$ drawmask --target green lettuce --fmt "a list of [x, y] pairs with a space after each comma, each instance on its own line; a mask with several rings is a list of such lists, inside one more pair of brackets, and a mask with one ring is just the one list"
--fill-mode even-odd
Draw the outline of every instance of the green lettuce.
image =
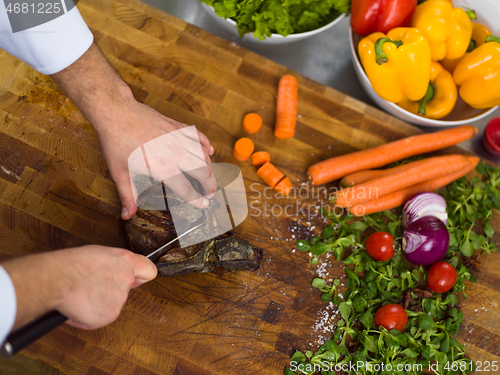
[[238, 31], [241, 37], [246, 33], [253, 32], [255, 37], [262, 40], [274, 33], [284, 36], [294, 33], [300, 33], [310, 31], [323, 26], [339, 16], [343, 13], [348, 14], [350, 10], [350, 0], [200, 0], [205, 4], [213, 7], [217, 15], [223, 18], [231, 18], [237, 23]]

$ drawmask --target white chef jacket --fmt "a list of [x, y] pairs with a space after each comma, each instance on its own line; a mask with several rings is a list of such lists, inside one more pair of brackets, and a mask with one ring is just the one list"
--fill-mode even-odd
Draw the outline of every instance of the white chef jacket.
[[85, 23], [78, 10], [75, 6], [66, 13], [48, 22], [29, 29], [13, 33], [6, 9], [4, 1], [0, 1], [0, 48], [6, 51], [27, 63], [40, 72], [47, 75], [57, 73], [72, 64], [86, 52], [93, 42], [93, 35]]
[[[64, 69], [73, 63], [85, 53], [93, 42], [94, 37], [75, 6], [64, 14], [44, 24], [25, 30], [13, 33], [4, 2], [0, 0], [0, 48], [27, 63], [43, 74], [54, 74]], [[0, 343], [2, 343], [12, 328], [15, 321], [17, 306], [16, 294], [11, 280], [4, 268], [0, 266]]]

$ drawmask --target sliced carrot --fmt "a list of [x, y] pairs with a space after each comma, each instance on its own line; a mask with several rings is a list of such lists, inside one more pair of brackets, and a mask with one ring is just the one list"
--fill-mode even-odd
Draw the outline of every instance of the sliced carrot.
[[257, 171], [257, 175], [267, 184], [271, 187], [273, 188], [283, 179], [284, 175], [284, 174], [277, 169], [274, 165], [269, 162], [266, 162], [265, 164], [260, 167]]
[[348, 207], [364, 203], [377, 198], [412, 185], [423, 182], [432, 178], [436, 178], [458, 172], [467, 167], [468, 163], [467, 159], [462, 155], [446, 155], [425, 159], [425, 161], [402, 172], [392, 174], [371, 180], [356, 186], [346, 188], [336, 192], [334, 199], [337, 206], [344, 207]]
[[284, 195], [287, 195], [292, 191], [293, 187], [291, 182], [289, 178], [287, 177], [286, 177], [278, 183], [274, 188], [277, 191]]
[[396, 161], [413, 156], [445, 148], [454, 145], [471, 138], [479, 131], [476, 127], [466, 125], [436, 132], [409, 137], [373, 148], [356, 152], [349, 154], [336, 157], [320, 162], [311, 166], [307, 172], [309, 180], [315, 185], [323, 184], [340, 178], [357, 171], [381, 167]]
[[235, 158], [239, 161], [246, 161], [252, 154], [254, 150], [254, 144], [250, 139], [246, 138], [241, 138], [236, 142], [233, 150], [233, 154]]
[[260, 151], [252, 154], [251, 158], [253, 166], [260, 166], [271, 160], [270, 154], [268, 152], [264, 151]]
[[381, 170], [365, 170], [354, 173], [343, 177], [340, 182], [341, 187], [348, 187], [358, 185], [365, 182], [381, 177], [396, 173], [403, 172], [416, 165], [424, 160], [419, 160], [417, 161], [405, 164], [392, 168]]
[[262, 124], [262, 119], [260, 115], [256, 113], [249, 113], [244, 117], [243, 122], [243, 127], [246, 132], [250, 134], [254, 134], [255, 133], [261, 128]]
[[362, 216], [395, 208], [401, 206], [409, 199], [416, 194], [423, 192], [433, 192], [464, 176], [475, 168], [479, 162], [479, 157], [467, 157], [468, 165], [461, 171], [437, 178], [432, 179], [394, 192], [383, 196], [377, 199], [372, 200], [363, 204], [354, 206], [350, 208], [350, 212], [355, 216]]
[[296, 77], [289, 75], [285, 75], [280, 78], [279, 84], [277, 100], [276, 122], [275, 126], [274, 135], [279, 138], [285, 139], [293, 137], [295, 132], [297, 114], [298, 104], [298, 81]]

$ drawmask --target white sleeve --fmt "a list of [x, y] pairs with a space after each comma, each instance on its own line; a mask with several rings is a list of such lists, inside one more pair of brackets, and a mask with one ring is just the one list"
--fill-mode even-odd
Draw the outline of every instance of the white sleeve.
[[75, 6], [66, 13], [46, 23], [21, 31], [13, 33], [4, 1], [0, 1], [0, 48], [4, 50], [25, 62], [40, 72], [48, 75], [56, 73], [64, 69], [73, 63], [87, 51], [93, 42], [93, 35]]
[[15, 292], [14, 286], [8, 274], [2, 266], [0, 266], [0, 343], [3, 343], [6, 338], [11, 330], [15, 322], [17, 307], [16, 293]]

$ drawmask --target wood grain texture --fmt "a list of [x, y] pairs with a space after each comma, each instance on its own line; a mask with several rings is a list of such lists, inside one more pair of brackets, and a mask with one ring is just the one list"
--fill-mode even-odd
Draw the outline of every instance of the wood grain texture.
[[[78, 7], [91, 29], [101, 51], [132, 89], [136, 98], [177, 121], [195, 125], [210, 138], [216, 151], [212, 161], [235, 163], [241, 167], [247, 189], [250, 215], [234, 232], [265, 251], [261, 269], [256, 272], [227, 273], [219, 270], [212, 274], [183, 276], [169, 279], [161, 277], [133, 291], [118, 320], [107, 327], [93, 331], [84, 331], [64, 325], [24, 350], [21, 355], [34, 359], [54, 373], [86, 375], [117, 374], [123, 375], [188, 374], [281, 374], [294, 350], [315, 349], [330, 336], [337, 312], [325, 306], [309, 283], [318, 273], [328, 280], [344, 275], [343, 266], [330, 258], [322, 260], [321, 271], [310, 264], [308, 255], [293, 250], [295, 240], [321, 229], [325, 224], [318, 216], [318, 208], [328, 202], [325, 192], [336, 185], [311, 189], [303, 183], [308, 166], [325, 158], [375, 146], [421, 132], [415, 128], [363, 103], [288, 70], [284, 67], [140, 2], [125, 0], [80, 0]], [[96, 134], [89, 123], [52, 80], [4, 52], [0, 53], [0, 260], [29, 253], [92, 243], [122, 247], [126, 246], [119, 217], [120, 205], [115, 186], [109, 175]], [[482, 269], [463, 306], [465, 321], [457, 338], [466, 345], [466, 353], [475, 361], [500, 361], [499, 309], [500, 293], [500, 254], [483, 257]], [[241, 125], [244, 115], [251, 111], [260, 113], [264, 123], [260, 131], [251, 137], [257, 149], [268, 151], [275, 165], [290, 178], [300, 193], [285, 199], [277, 197], [261, 183], [250, 163], [238, 163], [232, 156], [234, 141], [245, 135]], [[300, 84], [297, 128], [294, 139], [280, 140], [273, 136], [278, 79], [285, 74], [296, 74]], [[495, 216], [492, 222], [496, 230], [500, 229], [499, 217]], [[0, 369], [8, 367], [6, 361], [0, 361]], [[37, 373], [28, 366], [25, 373]]]

